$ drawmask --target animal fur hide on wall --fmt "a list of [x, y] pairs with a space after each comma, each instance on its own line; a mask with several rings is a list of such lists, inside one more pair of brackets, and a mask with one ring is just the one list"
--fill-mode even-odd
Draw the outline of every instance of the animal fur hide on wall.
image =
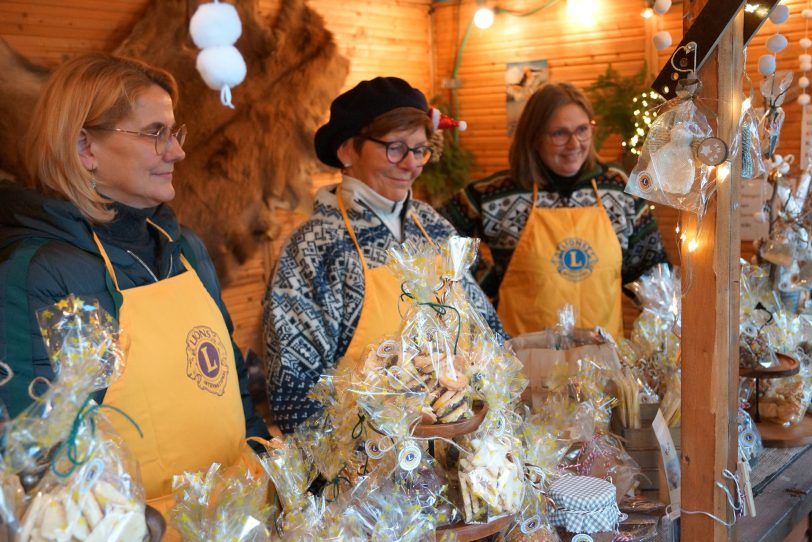
[[[219, 104], [219, 92], [207, 88], [194, 67], [197, 51], [188, 34], [189, 17], [193, 11], [185, 0], [155, 0], [114, 53], [139, 58], [170, 71], [180, 83], [180, 99], [175, 117], [189, 126], [185, 160], [177, 165], [175, 178], [176, 198], [172, 205], [183, 222], [202, 236], [225, 284], [234, 276], [240, 265], [254, 253], [259, 243], [274, 233], [273, 212], [274, 207], [309, 207], [311, 174], [319, 167], [312, 144], [314, 131], [324, 119], [331, 101], [341, 89], [348, 72], [348, 61], [341, 56], [331, 33], [326, 30], [323, 19], [302, 0], [280, 0], [276, 12], [266, 17], [259, 16], [257, 0], [233, 0], [243, 24], [243, 33], [236, 45], [245, 59], [248, 70], [246, 81], [233, 89], [234, 111]], [[0, 120], [16, 105], [6, 98], [4, 81], [0, 80], [0, 109]], [[10, 160], [0, 162], [0, 167], [15, 172], [18, 164]], [[0, 74], [6, 75], [7, 68], [0, 63]], [[1, 148], [9, 149], [8, 143], [0, 139]], [[0, 61], [5, 59], [0, 46]]]

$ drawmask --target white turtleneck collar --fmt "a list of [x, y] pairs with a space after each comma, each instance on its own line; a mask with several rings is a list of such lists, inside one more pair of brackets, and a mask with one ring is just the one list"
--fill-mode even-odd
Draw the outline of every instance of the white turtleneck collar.
[[372, 211], [392, 233], [399, 243], [402, 239], [402, 212], [409, 199], [410, 193], [401, 201], [394, 201], [386, 198], [361, 181], [353, 177], [342, 175], [342, 191], [345, 204], [352, 206], [356, 202]]

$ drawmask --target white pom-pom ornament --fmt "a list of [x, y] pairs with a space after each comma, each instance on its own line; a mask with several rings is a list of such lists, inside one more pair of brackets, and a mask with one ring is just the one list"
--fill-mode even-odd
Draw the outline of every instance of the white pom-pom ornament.
[[220, 2], [201, 4], [192, 16], [190, 23], [190, 34], [195, 45], [200, 49], [211, 47], [233, 45], [240, 36], [242, 31], [240, 18], [234, 6], [230, 4]]
[[656, 49], [661, 50], [668, 48], [672, 44], [672, 40], [671, 35], [668, 31], [662, 31], [655, 33], [652, 39]]
[[809, 95], [804, 93], [799, 96], [797, 102], [798, 100], [799, 105], [804, 106], [808, 105], [810, 102], [810, 97]]
[[780, 4], [775, 7], [769, 17], [771, 22], [775, 24], [782, 24], [788, 20], [789, 14], [789, 9], [787, 5]]
[[773, 53], [778, 53], [787, 47], [788, 41], [786, 37], [781, 34], [776, 34], [767, 39], [766, 46], [769, 51]]
[[802, 63], [812, 63], [812, 55], [804, 53], [804, 54], [799, 55], [799, 61]]
[[804, 9], [801, 14], [802, 14], [803, 17], [807, 19], [812, 19], [812, 9]]
[[805, 76], [803, 76], [799, 78], [798, 82], [798, 86], [803, 89], [807, 88], [809, 86], [810, 82], [809, 78]]
[[799, 39], [799, 43], [802, 49], [809, 49], [812, 45], [812, 39], [806, 37]]
[[653, 10], [659, 15], [663, 15], [670, 9], [672, 2], [671, 0], [656, 0], [653, 6]]
[[220, 91], [221, 102], [227, 107], [234, 108], [231, 99], [231, 88], [239, 84], [245, 79], [247, 68], [244, 60], [240, 53], [234, 46], [242, 31], [241, 22], [236, 9], [232, 4], [216, 2], [200, 4], [190, 20], [190, 33], [193, 41], [201, 50], [197, 58], [196, 67], [204, 81], [210, 88]]
[[766, 77], [773, 74], [776, 69], [776, 61], [774, 55], [763, 55], [759, 58], [758, 65], [759, 73]]
[[232, 45], [206, 48], [198, 54], [196, 66], [206, 84], [211, 88], [221, 92], [221, 102], [225, 105], [233, 108], [230, 89], [243, 81], [247, 72], [247, 67], [239, 51]]
[[801, 62], [799, 66], [800, 70], [804, 72], [811, 71], [812, 69], [812, 62]]

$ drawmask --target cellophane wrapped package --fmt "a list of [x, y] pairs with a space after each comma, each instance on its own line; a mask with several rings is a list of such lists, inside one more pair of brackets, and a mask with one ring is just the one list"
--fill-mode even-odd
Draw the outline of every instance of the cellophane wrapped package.
[[451, 423], [473, 416], [474, 391], [471, 384], [483, 361], [489, 359], [495, 350], [501, 346], [500, 342], [468, 299], [462, 284], [468, 269], [475, 259], [478, 241], [470, 238], [453, 237], [440, 247], [427, 243], [406, 243], [389, 251], [390, 256], [389, 265], [402, 284], [401, 307], [404, 317], [399, 336], [397, 369], [403, 372], [403, 381], [411, 391], [423, 391], [427, 394], [423, 412], [423, 423]]
[[267, 526], [271, 510], [266, 501], [267, 478], [256, 478], [245, 466], [223, 470], [219, 464], [213, 463], [207, 472], [188, 472], [175, 476], [172, 483], [176, 504], [170, 512], [172, 523], [186, 542], [222, 541], [245, 542], [264, 542], [270, 540], [270, 533]]
[[629, 177], [625, 191], [631, 195], [686, 211], [698, 212], [703, 205], [704, 193], [707, 189], [710, 167], [699, 160], [697, 143], [714, 135], [706, 116], [698, 105], [697, 97], [701, 86], [696, 80], [692, 85], [681, 85], [677, 92], [677, 97], [669, 101], [660, 108], [656, 119], [652, 122], [638, 162]]
[[[92, 541], [143, 541], [149, 536], [145, 515], [144, 493], [134, 458], [113, 429], [104, 414], [126, 416], [124, 412], [112, 407], [98, 406], [90, 400], [90, 393], [107, 386], [121, 373], [123, 356], [114, 320], [96, 305], [72, 296], [37, 313], [41, 332], [56, 372], [56, 379], [32, 405], [2, 428], [5, 445], [3, 459], [4, 480], [10, 484], [11, 492], [19, 497], [19, 486], [26, 490], [28, 499], [17, 530], [19, 541], [72, 540]], [[12, 478], [18, 474], [21, 483], [16, 489]]]

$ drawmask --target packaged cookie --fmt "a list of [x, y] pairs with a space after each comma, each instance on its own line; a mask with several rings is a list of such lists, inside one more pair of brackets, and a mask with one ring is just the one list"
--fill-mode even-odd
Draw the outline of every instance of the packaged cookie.
[[[148, 537], [143, 490], [135, 461], [106, 418], [106, 414], [126, 417], [126, 413], [91, 402], [90, 393], [109, 385], [120, 373], [123, 359], [114, 320], [94, 303], [72, 296], [38, 312], [41, 333], [58, 377], [25, 411], [5, 425], [4, 478], [8, 481], [16, 474], [27, 495], [23, 500], [24, 509], [16, 526], [16, 538], [21, 541], [71, 540], [110, 541], [142, 541]], [[5, 490], [13, 485], [4, 483]]]

